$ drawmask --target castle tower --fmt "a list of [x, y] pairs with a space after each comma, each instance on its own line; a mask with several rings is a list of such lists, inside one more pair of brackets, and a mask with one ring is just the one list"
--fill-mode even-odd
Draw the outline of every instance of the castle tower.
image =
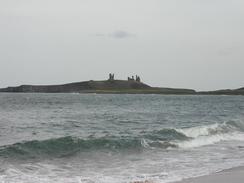
[[107, 80], [112, 81], [114, 80], [114, 74], [110, 73], [109, 74], [109, 79]]

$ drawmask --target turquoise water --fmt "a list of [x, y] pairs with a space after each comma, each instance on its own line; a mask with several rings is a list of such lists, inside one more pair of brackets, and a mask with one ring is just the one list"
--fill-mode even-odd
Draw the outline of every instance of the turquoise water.
[[244, 96], [206, 96], [120, 95], [78, 94], [14, 94], [0, 93], [0, 182], [18, 182], [29, 183], [33, 182], [98, 183], [129, 183], [133, 181], [149, 180], [158, 183], [164, 183], [207, 174], [233, 167], [244, 165]]

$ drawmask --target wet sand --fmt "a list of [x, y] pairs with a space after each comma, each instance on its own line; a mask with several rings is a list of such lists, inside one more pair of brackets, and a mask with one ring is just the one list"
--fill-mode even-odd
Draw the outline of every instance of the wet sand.
[[230, 170], [221, 171], [221, 172], [206, 176], [204, 176], [196, 178], [188, 179], [178, 182], [176, 183], [244, 183], [244, 167], [237, 167], [239, 168], [228, 169]]

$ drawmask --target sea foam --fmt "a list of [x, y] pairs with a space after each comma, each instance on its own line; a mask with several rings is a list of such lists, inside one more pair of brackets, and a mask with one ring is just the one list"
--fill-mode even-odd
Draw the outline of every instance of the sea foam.
[[215, 124], [202, 126], [192, 127], [193, 128], [176, 129], [176, 131], [185, 135], [192, 138], [192, 139], [186, 141], [176, 142], [175, 144], [180, 148], [190, 148], [197, 147], [214, 144], [223, 141], [237, 140], [240, 141], [244, 140], [244, 134], [241, 129], [238, 129], [236, 123], [234, 127], [233, 123], [227, 123], [219, 124]]

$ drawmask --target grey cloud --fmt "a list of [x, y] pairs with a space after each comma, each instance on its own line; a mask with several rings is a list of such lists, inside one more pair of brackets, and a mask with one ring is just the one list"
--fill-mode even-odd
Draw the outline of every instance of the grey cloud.
[[135, 35], [130, 33], [126, 31], [120, 30], [116, 31], [114, 31], [111, 35], [110, 33], [110, 37], [122, 39], [123, 38], [134, 37]]

